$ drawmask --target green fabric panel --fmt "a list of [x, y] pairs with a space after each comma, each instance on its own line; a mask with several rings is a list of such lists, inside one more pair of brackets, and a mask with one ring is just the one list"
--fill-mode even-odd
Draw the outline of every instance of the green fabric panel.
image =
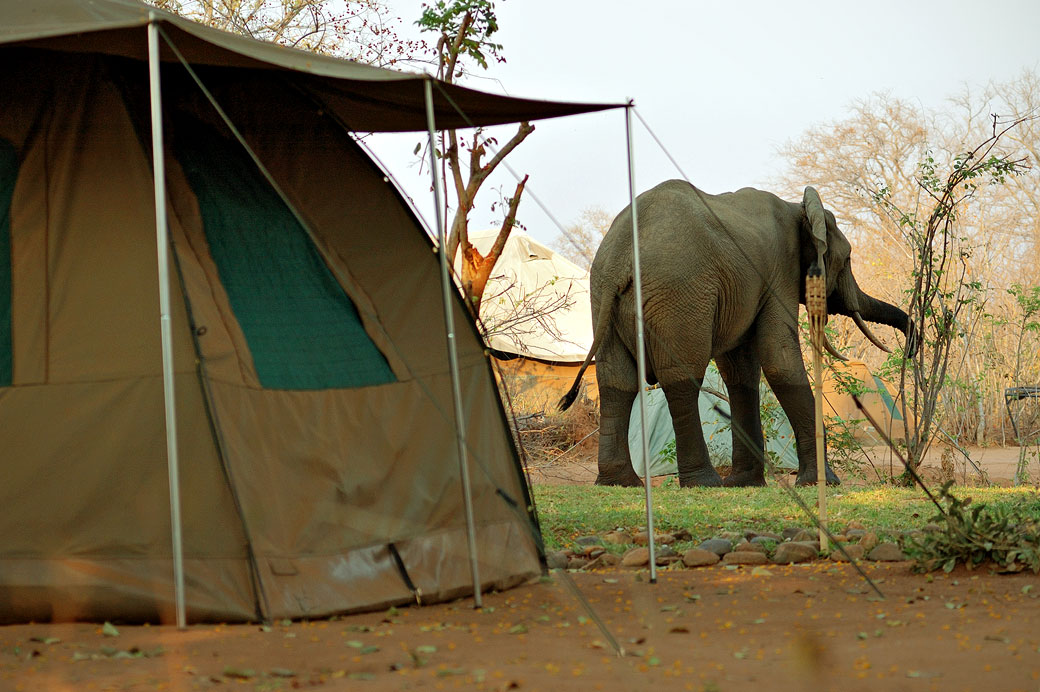
[[883, 402], [889, 410], [894, 421], [901, 421], [903, 418], [899, 409], [889, 392], [886, 386], [876, 374], [873, 378], [878, 392]]
[[396, 379], [387, 361], [364, 330], [356, 308], [332, 274], [306, 232], [240, 145], [203, 127], [180, 124], [176, 126], [175, 150], [199, 204], [208, 245], [236, 318], [245, 334], [261, 384], [270, 389], [309, 390], [370, 386], [392, 382]]
[[0, 387], [12, 385], [13, 363], [11, 324], [12, 308], [12, 288], [10, 226], [12, 199], [18, 171], [18, 159], [13, 145], [5, 140], [0, 139]]

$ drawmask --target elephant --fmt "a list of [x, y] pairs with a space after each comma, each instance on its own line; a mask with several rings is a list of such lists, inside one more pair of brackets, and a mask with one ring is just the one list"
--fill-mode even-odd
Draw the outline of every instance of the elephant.
[[[759, 486], [765, 484], [762, 427], [758, 385], [763, 374], [793, 426], [799, 460], [796, 485], [814, 485], [817, 480], [814, 401], [802, 358], [797, 321], [798, 305], [805, 302], [805, 277], [810, 270], [824, 272], [827, 313], [850, 316], [875, 346], [888, 350], [871, 332], [865, 321], [893, 327], [906, 336], [906, 352], [914, 352], [915, 329], [906, 312], [859, 289], [850, 265], [851, 246], [813, 187], [806, 187], [802, 203], [788, 202], [769, 192], [751, 188], [715, 195], [705, 193], [683, 180], [668, 180], [637, 196], [642, 282], [647, 383], [663, 388], [675, 430], [680, 486]], [[590, 288], [595, 341], [559, 408], [566, 409], [576, 397], [584, 371], [595, 357], [601, 412], [597, 485], [642, 485], [632, 468], [628, 440], [630, 410], [641, 385], [637, 379], [636, 310], [633, 271], [632, 214], [630, 205], [617, 216], [600, 244], [591, 267]], [[710, 462], [703, 435], [697, 401], [706, 368], [713, 358], [729, 391], [733, 440], [732, 473], [723, 481]], [[828, 485], [841, 482], [824, 460]]]

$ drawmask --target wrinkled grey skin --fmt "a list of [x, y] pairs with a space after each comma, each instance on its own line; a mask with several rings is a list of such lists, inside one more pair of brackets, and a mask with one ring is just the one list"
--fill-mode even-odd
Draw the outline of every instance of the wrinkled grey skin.
[[[799, 464], [797, 484], [812, 485], [817, 480], [813, 397], [801, 356], [796, 318], [800, 301], [804, 303], [805, 275], [824, 247], [815, 245], [804, 204], [787, 202], [770, 193], [749, 188], [718, 195], [700, 194], [687, 182], [672, 179], [637, 197], [644, 306], [648, 383], [661, 383], [673, 420], [680, 485], [685, 486], [717, 486], [723, 483], [709, 460], [696, 401], [708, 362], [714, 358], [731, 397], [732, 425], [744, 434], [734, 434], [732, 470], [724, 485], [741, 486], [765, 485], [758, 383], [763, 372], [795, 431]], [[631, 208], [619, 213], [603, 240], [591, 268], [592, 313], [597, 335], [586, 365], [595, 356], [601, 408], [601, 422], [597, 485], [641, 485], [632, 468], [628, 440], [629, 416], [637, 390]], [[826, 218], [825, 265], [828, 313], [849, 315], [858, 310], [864, 320], [894, 327], [906, 334], [911, 327], [906, 312], [861, 292], [849, 268], [850, 245], [829, 211], [818, 215], [816, 230], [822, 242]], [[560, 407], [570, 406], [580, 383], [581, 373]], [[828, 483], [840, 482], [828, 465], [826, 469]]]

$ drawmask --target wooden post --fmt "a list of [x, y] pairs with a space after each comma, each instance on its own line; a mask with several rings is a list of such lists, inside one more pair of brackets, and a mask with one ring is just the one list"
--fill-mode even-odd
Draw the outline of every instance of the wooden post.
[[806, 307], [808, 316], [813, 357], [817, 477], [820, 551], [826, 551], [828, 546], [825, 528], [827, 522], [826, 501], [826, 482], [825, 435], [823, 421], [822, 366], [822, 356], [824, 340], [824, 326], [827, 319], [825, 281], [822, 273], [818, 269], [809, 271], [806, 281]]

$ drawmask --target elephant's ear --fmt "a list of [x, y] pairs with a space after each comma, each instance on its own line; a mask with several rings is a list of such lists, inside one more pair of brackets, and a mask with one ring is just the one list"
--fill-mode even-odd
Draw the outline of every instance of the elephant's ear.
[[828, 244], [826, 218], [823, 205], [818, 193], [812, 186], [807, 186], [804, 191], [803, 198], [803, 206], [810, 228], [817, 251], [817, 264], [826, 277], [824, 258]]

